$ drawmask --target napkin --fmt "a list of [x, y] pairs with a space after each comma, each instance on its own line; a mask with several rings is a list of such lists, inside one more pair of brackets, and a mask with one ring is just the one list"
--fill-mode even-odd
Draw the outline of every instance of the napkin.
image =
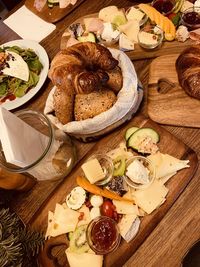
[[14, 13], [4, 20], [4, 23], [14, 31], [21, 37], [25, 39], [33, 40], [39, 42], [51, 33], [56, 27], [54, 24], [46, 22], [40, 18], [23, 5], [21, 8], [20, 8]]
[[4, 108], [0, 108], [0, 138], [5, 157], [7, 162], [11, 163], [20, 167], [24, 167], [29, 165], [36, 161], [43, 153], [46, 148], [49, 141], [49, 138], [38, 131], [26, 123], [15, 115]]

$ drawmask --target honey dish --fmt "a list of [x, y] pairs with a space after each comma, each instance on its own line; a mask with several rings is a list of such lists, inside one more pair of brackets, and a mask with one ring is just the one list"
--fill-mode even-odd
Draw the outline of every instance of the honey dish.
[[163, 32], [158, 26], [150, 25], [145, 25], [145, 26], [141, 28], [138, 34], [138, 42], [140, 46], [146, 49], [153, 49], [157, 47], [162, 43], [163, 37]]
[[97, 185], [104, 185], [108, 183], [112, 178], [113, 174], [114, 166], [112, 161], [111, 158], [106, 155], [102, 154], [95, 154], [86, 161], [81, 167], [86, 177], [90, 182], [90, 183], [94, 183]]
[[126, 165], [126, 169], [125, 173], [124, 178], [126, 182], [129, 186], [134, 188], [137, 189], [147, 188], [154, 180], [155, 178], [155, 169], [150, 160], [145, 157], [141, 156], [135, 156], [127, 160]]

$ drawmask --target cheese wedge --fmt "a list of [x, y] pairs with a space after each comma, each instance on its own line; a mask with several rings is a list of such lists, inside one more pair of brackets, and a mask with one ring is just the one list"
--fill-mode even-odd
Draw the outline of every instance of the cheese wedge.
[[23, 59], [21, 56], [14, 52], [10, 51], [6, 51], [6, 54], [12, 55], [11, 56], [7, 62], [8, 66], [2, 70], [2, 73], [9, 76], [18, 78], [25, 81], [28, 81], [29, 77], [29, 69], [27, 64]]
[[148, 188], [137, 190], [134, 192], [133, 193], [135, 200], [136, 205], [137, 205], [147, 213], [149, 214], [151, 213], [163, 203], [164, 203], [166, 195], [167, 195], [168, 191], [168, 189], [157, 180], [155, 180]]
[[92, 185], [93, 184], [101, 180], [105, 177], [103, 170], [99, 162], [96, 158], [94, 158], [83, 164], [81, 167], [86, 177], [89, 181]]
[[99, 255], [87, 253], [78, 254], [73, 252], [70, 252], [68, 248], [65, 252], [67, 257], [68, 261], [70, 267], [90, 267], [88, 266], [96, 267], [102, 267], [103, 265], [103, 256], [101, 255]]
[[48, 214], [48, 225], [47, 230], [45, 235], [45, 239], [46, 239], [51, 236], [51, 234], [53, 230], [53, 226], [55, 222], [54, 215], [52, 211], [49, 211]]
[[138, 36], [137, 38], [139, 31], [140, 27], [139, 26], [139, 22], [135, 20], [130, 20], [132, 21], [129, 21], [125, 24], [124, 25], [120, 25], [118, 28], [119, 31], [123, 32], [127, 36], [129, 40], [133, 42], [138, 43]]
[[152, 163], [154, 166], [156, 170], [156, 178], [159, 179], [170, 175], [184, 168], [188, 168], [189, 166], [189, 160], [180, 160], [172, 156], [167, 154], [163, 154], [159, 152], [157, 154], [151, 155], [147, 157]]
[[114, 200], [113, 199], [113, 203], [116, 208], [117, 213], [122, 214], [132, 214], [139, 215], [138, 207], [135, 205], [131, 203], [122, 201]]
[[129, 215], [124, 215], [121, 220], [118, 224], [119, 230], [122, 237], [128, 242], [129, 242], [135, 237], [138, 232], [140, 224], [140, 220], [139, 219], [136, 215], [132, 214], [127, 214]]

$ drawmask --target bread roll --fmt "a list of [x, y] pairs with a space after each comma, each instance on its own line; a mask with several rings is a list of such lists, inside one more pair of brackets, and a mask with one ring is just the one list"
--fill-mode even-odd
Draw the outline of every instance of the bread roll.
[[112, 90], [106, 89], [101, 89], [103, 90], [96, 91], [89, 94], [77, 94], [75, 98], [74, 116], [76, 121], [84, 120], [90, 118], [92, 118], [101, 113], [106, 111], [111, 108], [114, 104], [116, 102], [117, 98]]
[[123, 83], [123, 79], [121, 70], [118, 66], [116, 67], [112, 70], [106, 71], [109, 77], [107, 84], [107, 86], [113, 90], [116, 94], [121, 90]]
[[181, 86], [185, 91], [187, 94], [195, 98], [200, 99], [200, 45], [195, 45], [197, 46], [192, 46], [187, 48], [181, 53], [176, 62], [176, 68], [178, 76], [178, 79]]

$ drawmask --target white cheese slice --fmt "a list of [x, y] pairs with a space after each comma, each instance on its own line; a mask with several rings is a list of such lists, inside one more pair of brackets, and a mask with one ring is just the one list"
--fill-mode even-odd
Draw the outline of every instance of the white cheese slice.
[[70, 267], [87, 267], [85, 266], [102, 267], [103, 265], [103, 256], [101, 255], [92, 254], [88, 253], [82, 253], [80, 254], [72, 252], [68, 249], [65, 251], [68, 261]]
[[156, 45], [158, 43], [158, 39], [157, 35], [150, 33], [142, 31], [142, 32], [139, 33], [139, 38], [140, 42], [146, 45]]
[[133, 192], [135, 199], [136, 205], [137, 205], [141, 208], [147, 213], [149, 214], [151, 213], [163, 203], [168, 192], [168, 189], [157, 180], [155, 180], [148, 188], [137, 190], [134, 192]]
[[119, 49], [123, 51], [129, 51], [134, 50], [134, 42], [133, 42], [130, 40], [128, 38], [124, 33], [121, 33], [119, 39]]
[[7, 51], [5, 52], [8, 56], [10, 53], [11, 57], [9, 57], [9, 60], [7, 60], [8, 67], [5, 67], [2, 71], [2, 73], [9, 76], [18, 78], [25, 81], [28, 81], [29, 77], [29, 69], [27, 64], [23, 59], [21, 56], [14, 52], [10, 51]]
[[101, 34], [101, 38], [106, 41], [109, 42], [110, 42], [117, 39], [118, 40], [120, 33], [118, 30], [114, 30], [112, 24], [110, 22], [106, 22], [102, 24], [104, 25], [103, 30]]
[[189, 160], [180, 160], [172, 156], [167, 154], [163, 154], [159, 152], [154, 155], [151, 155], [147, 157], [152, 163], [155, 167], [156, 173], [156, 178], [159, 179], [166, 176], [170, 175], [175, 172], [184, 168], [188, 168], [189, 166]]
[[139, 22], [135, 20], [130, 20], [132, 21], [128, 21], [126, 24], [118, 26], [119, 31], [124, 33], [130, 41], [137, 43], [138, 43], [138, 36], [137, 38], [139, 31], [140, 27], [139, 26]]
[[119, 230], [122, 237], [128, 242], [129, 242], [135, 237], [138, 232], [140, 224], [140, 220], [139, 219], [136, 215], [132, 214], [126, 214], [128, 215], [124, 215], [121, 220], [118, 224]]
[[159, 179], [160, 183], [164, 185], [166, 183], [168, 183], [166, 182], [178, 172], [174, 172], [170, 174], [163, 177]]
[[143, 12], [139, 10], [134, 7], [131, 7], [128, 13], [127, 15], [126, 13], [126, 16], [129, 22], [129, 20], [137, 20], [138, 22], [142, 20], [144, 16], [144, 13]]
[[131, 203], [123, 201], [113, 200], [113, 203], [116, 208], [117, 213], [122, 214], [132, 214], [139, 215], [138, 207], [135, 205]]
[[104, 21], [107, 22], [111, 22], [118, 12], [120, 10], [115, 6], [108, 6], [104, 8], [99, 11], [99, 13], [98, 17]]
[[96, 158], [94, 158], [83, 164], [81, 167], [86, 177], [90, 182], [92, 184], [93, 184], [101, 180], [105, 177], [105, 175], [101, 166], [99, 162]]

